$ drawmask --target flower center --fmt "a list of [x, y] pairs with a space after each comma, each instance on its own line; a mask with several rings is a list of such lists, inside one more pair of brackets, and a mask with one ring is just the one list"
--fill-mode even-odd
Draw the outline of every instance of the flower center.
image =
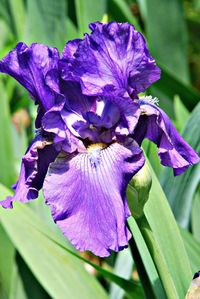
[[93, 143], [95, 144], [90, 144], [87, 148], [87, 152], [90, 153], [92, 153], [96, 151], [99, 151], [107, 147], [107, 144], [103, 143]]

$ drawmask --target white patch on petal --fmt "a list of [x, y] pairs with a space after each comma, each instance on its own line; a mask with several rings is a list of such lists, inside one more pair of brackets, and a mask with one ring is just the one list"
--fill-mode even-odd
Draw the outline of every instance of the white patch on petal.
[[152, 97], [151, 95], [149, 96], [145, 96], [141, 98], [139, 98], [139, 100], [146, 101], [155, 105], [159, 106], [159, 101], [157, 97]]

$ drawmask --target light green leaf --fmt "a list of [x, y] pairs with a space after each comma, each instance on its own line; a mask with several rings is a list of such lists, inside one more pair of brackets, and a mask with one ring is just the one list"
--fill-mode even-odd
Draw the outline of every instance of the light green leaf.
[[1, 243], [0, 250], [0, 298], [5, 299], [3, 298], [7, 299], [9, 295], [11, 286], [13, 269], [13, 265], [15, 261], [15, 249], [12, 244], [2, 226], [0, 224], [0, 245]]
[[[130, 252], [128, 248], [127, 250], [124, 250], [118, 253], [117, 256], [115, 263], [114, 272], [115, 274], [126, 279], [130, 279], [132, 273], [133, 267], [133, 260]], [[123, 299], [125, 292], [124, 290], [114, 283], [112, 283], [110, 287], [110, 299]]]
[[149, 199], [144, 209], [144, 217], [138, 219], [138, 224], [149, 251], [154, 262], [168, 298], [171, 299], [175, 299], [184, 298], [186, 292], [188, 288], [191, 278], [191, 270], [188, 257], [176, 222], [171, 211], [163, 191], [152, 169], [152, 179], [153, 181]]
[[[200, 270], [200, 243], [193, 237], [191, 233], [190, 233], [184, 229], [180, 228], [180, 231], [188, 254], [191, 266], [192, 272], [192, 274], [193, 274], [196, 272]], [[191, 276], [191, 280], [192, 278], [193, 275]]]
[[[168, 168], [164, 169], [161, 182], [170, 204], [175, 217], [181, 226], [186, 228], [189, 223], [191, 209], [193, 196], [196, 189], [200, 181], [200, 164], [198, 164], [189, 168], [185, 173], [178, 177], [173, 177], [171, 170], [167, 169]], [[200, 154], [200, 133], [199, 129], [200, 125], [200, 105], [199, 103], [192, 113], [183, 131], [182, 137]]]
[[78, 31], [77, 29], [69, 17], [67, 17], [66, 20], [66, 41], [74, 39], [78, 37]]
[[27, 43], [36, 42], [34, 41], [40, 42], [44, 44], [48, 44], [48, 46], [52, 46], [56, 47], [61, 50], [62, 50], [66, 41], [66, 24], [65, 20], [66, 6], [66, 0], [53, 1], [55, 0], [28, 0], [27, 3], [26, 28], [25, 39]]
[[0, 81], [0, 126], [1, 130], [0, 137], [1, 135], [0, 142], [0, 170], [1, 168], [0, 175], [0, 182], [6, 184], [4, 185], [9, 186], [14, 182], [15, 176], [14, 160], [13, 149], [14, 143], [13, 145], [12, 137], [11, 120], [9, 108], [9, 103], [6, 96], [5, 87], [2, 81]]
[[[29, 299], [25, 291], [23, 283], [21, 277], [19, 273], [19, 271], [18, 267], [14, 261], [13, 265], [12, 278], [10, 290], [9, 297], [7, 298], [12, 299]], [[45, 299], [41, 297], [40, 299]]]
[[134, 243], [132, 240], [130, 243], [130, 247], [131, 245], [132, 252], [140, 278], [144, 288], [145, 293], [148, 298], [155, 299], [153, 298], [160, 299], [166, 299], [166, 296], [156, 269], [153, 261], [142, 234], [138, 225], [133, 217], [129, 217], [127, 221], [132, 234], [134, 239]]
[[192, 231], [195, 238], [200, 242], [200, 216], [199, 218], [200, 210], [200, 184], [196, 191], [194, 197], [192, 208], [191, 221]]
[[[88, 273], [85, 272], [79, 260], [86, 262], [92, 266], [104, 277], [110, 281], [115, 283], [125, 290], [128, 297], [129, 298], [137, 294], [143, 294], [140, 284], [135, 282], [126, 280], [88, 261], [66, 247], [66, 243], [58, 236], [39, 218], [34, 213], [28, 206], [17, 203], [13, 210], [0, 210], [1, 221], [16, 247], [38, 280], [51, 296], [59, 299], [66, 298], [63, 294], [72, 294], [75, 287], [76, 289], [72, 298], [79, 298], [78, 295], [81, 291], [82, 298], [94, 298], [91, 296], [96, 296], [96, 298], [106, 298], [105, 294], [98, 283], [95, 281], [94, 277], [90, 277]], [[1, 199], [2, 198], [9, 194], [8, 190], [0, 186]], [[42, 253], [42, 258], [41, 263], [35, 262]], [[56, 285], [51, 282], [56, 278], [58, 282]], [[85, 283], [81, 285], [81, 281]], [[80, 288], [79, 292], [77, 288]]]
[[185, 125], [185, 124], [189, 117], [189, 112], [184, 105], [181, 100], [179, 96], [176, 95], [174, 98], [174, 109], [176, 121], [176, 126], [179, 132], [180, 131], [181, 131]]
[[[65, 250], [60, 246], [58, 246], [43, 234], [40, 232], [47, 232], [48, 235], [53, 235], [53, 233], [26, 205], [16, 204], [13, 210], [0, 210], [1, 223], [15, 246], [35, 276], [48, 293], [54, 298], [58, 299], [75, 298], [80, 299], [80, 294], [83, 299], [98, 298], [100, 299], [107, 298], [107, 296], [103, 289], [97, 281], [85, 271], [80, 261]], [[7, 192], [6, 190], [1, 187], [0, 190], [1, 195], [0, 197], [3, 198]], [[37, 230], [39, 226], [41, 230]]]
[[25, 12], [24, 1], [22, 0], [9, 0], [9, 6], [11, 15], [13, 20], [14, 26], [18, 40], [22, 39], [22, 38], [24, 34], [25, 22]]
[[89, 32], [88, 26], [90, 22], [101, 21], [103, 17], [103, 16], [106, 12], [106, 0], [102, 0], [98, 2], [98, 7], [96, 2], [92, 0], [75, 0], [76, 13], [78, 25], [79, 32], [79, 36], [82, 37], [83, 33], [88, 32]]
[[[142, 4], [142, 8], [141, 12], [145, 13], [143, 17], [146, 24], [146, 28], [148, 40], [152, 55], [162, 64], [173, 74], [183, 82], [189, 82], [189, 72], [187, 58], [187, 47], [188, 39], [185, 20], [184, 21], [183, 5], [181, 1], [177, 0], [170, 1], [166, 0], [152, 0], [150, 1], [146, 0], [144, 1], [138, 0], [139, 5]], [[169, 25], [166, 31], [166, 24], [170, 24]]]
[[132, 215], [136, 218], [139, 218], [143, 213], [144, 206], [147, 201], [149, 197], [149, 193], [151, 186], [152, 183], [151, 174], [148, 166], [146, 162], [145, 164], [139, 172], [135, 175], [133, 177], [130, 181], [126, 192], [128, 200], [128, 204]]

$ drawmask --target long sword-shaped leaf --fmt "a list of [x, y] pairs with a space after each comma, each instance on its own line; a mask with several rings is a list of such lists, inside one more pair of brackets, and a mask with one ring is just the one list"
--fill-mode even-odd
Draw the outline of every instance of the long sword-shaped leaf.
[[200, 100], [200, 93], [188, 84], [183, 83], [167, 70], [165, 66], [162, 65], [164, 64], [158, 64], [161, 68], [161, 79], [155, 83], [151, 89], [154, 95], [158, 97], [158, 92], [160, 91], [163, 95], [164, 96], [171, 101], [173, 101], [175, 95], [179, 95], [184, 104], [188, 110], [192, 110], [195, 106]]
[[[140, 276], [141, 281], [143, 285], [146, 295], [148, 294], [149, 298], [163, 299], [167, 298], [164, 290], [162, 287], [161, 282], [156, 269], [152, 258], [146, 244], [144, 239], [140, 231], [140, 229], [135, 220], [133, 217], [129, 217], [128, 220], [128, 224], [131, 231], [133, 235], [134, 240], [135, 241], [131, 243], [132, 254], [133, 254], [137, 269]], [[133, 246], [133, 245], [137, 247], [137, 251]]]
[[[174, 214], [177, 220], [182, 227], [187, 227], [189, 223], [190, 215], [194, 193], [200, 181], [200, 164], [194, 166], [189, 168], [184, 174], [179, 177], [174, 178], [171, 171], [168, 169], [164, 169], [161, 182], [170, 204]], [[199, 129], [200, 125], [200, 105], [199, 103], [191, 115], [183, 131], [183, 136], [186, 141], [200, 154], [200, 133]]]
[[[110, 281], [115, 283], [125, 290], [127, 297], [131, 298], [139, 293], [142, 297], [143, 292], [141, 288], [140, 284], [129, 281], [118, 276], [88, 261], [66, 247], [66, 243], [61, 240], [32, 210], [25, 205], [16, 204], [12, 211], [0, 210], [1, 221], [18, 250], [34, 274], [47, 291], [56, 298], [60, 299], [65, 298], [62, 292], [73, 294], [73, 287], [80, 288], [80, 291], [76, 290], [72, 298], [79, 298], [78, 296], [83, 288], [82, 298], [94, 298], [91, 296], [96, 296], [96, 298], [106, 298], [106, 296], [99, 285], [94, 278], [89, 276], [89, 274], [85, 272], [79, 260], [81, 260], [93, 266], [99, 273]], [[5, 195], [9, 194], [8, 190], [0, 186], [1, 199], [5, 197]], [[43, 251], [41, 264], [36, 262], [40, 253], [41, 255]], [[56, 279], [56, 284], [52, 285], [52, 282]], [[99, 296], [95, 294], [99, 292]], [[50, 260], [53, 264], [51, 266]]]
[[129, 23], [134, 25], [137, 30], [141, 31], [141, 29], [139, 23], [135, 17], [132, 13], [130, 8], [126, 2], [127, 1], [121, 0], [112, 0], [108, 1], [108, 8], [109, 12], [114, 19], [115, 20], [117, 20], [121, 22], [126, 22], [128, 21]]
[[84, 35], [82, 34], [89, 31], [88, 27], [89, 23], [96, 21], [101, 21], [103, 17], [103, 16], [106, 12], [106, 0], [104, 0], [98, 1], [98, 7], [96, 2], [92, 0], [75, 0], [76, 12], [77, 21], [78, 21], [79, 34], [80, 36]]
[[[140, 12], [144, 13], [144, 19], [146, 24], [146, 28], [149, 45], [153, 54], [157, 60], [168, 68], [170, 72], [174, 73], [181, 81], [185, 82], [189, 82], [189, 75], [187, 59], [187, 41], [188, 43], [186, 26], [184, 18], [183, 7], [182, 1], [176, 0], [171, 1], [165, 0], [150, 0], [152, 1], [144, 0], [138, 0], [138, 3], [141, 4], [142, 11]], [[170, 24], [169, 25], [166, 31], [166, 24]]]
[[[0, 210], [0, 215], [1, 223], [19, 252], [33, 273], [41, 284], [52, 297], [58, 299], [63, 299], [70, 298], [79, 299], [81, 293], [81, 297], [87, 299], [98, 298], [100, 299], [107, 298], [107, 296], [103, 289], [97, 281], [84, 270], [83, 266], [77, 258], [68, 253], [62, 248], [58, 246], [50, 239], [44, 236], [40, 231], [36, 229], [37, 225], [41, 227], [41, 231], [48, 231], [48, 228], [28, 207], [17, 204], [13, 210]], [[1, 198], [4, 197], [7, 191], [1, 187]], [[50, 231], [49, 235], [54, 233]]]
[[65, 21], [66, 11], [66, 0], [53, 1], [55, 0], [37, 0], [33, 1], [31, 0], [27, 0], [26, 37], [25, 39], [28, 43], [38, 41], [36, 42], [46, 43], [50, 46], [54, 46], [61, 50], [63, 49], [66, 38], [66, 25]]
[[[188, 254], [191, 266], [192, 272], [193, 274], [198, 271], [200, 270], [200, 244], [193, 236], [193, 235], [184, 229], [180, 228], [180, 231]], [[191, 278], [192, 280], [192, 276], [193, 276], [192, 274]]]
[[195, 194], [193, 203], [192, 208], [191, 221], [192, 231], [195, 238], [200, 242], [200, 219], [199, 215], [200, 211], [200, 184]]
[[9, 108], [9, 104], [7, 98], [5, 90], [5, 87], [1, 81], [0, 82], [0, 129], [1, 127], [0, 134], [0, 182], [4, 183], [6, 186], [10, 186], [12, 184], [15, 177], [14, 161], [13, 148], [12, 133], [11, 124], [11, 120]]
[[138, 220], [138, 224], [152, 257], [167, 295], [167, 298], [179, 299], [184, 297], [189, 285], [191, 278], [191, 270], [189, 260], [176, 222], [171, 211], [163, 191], [152, 169], [152, 188], [150, 192], [150, 197], [144, 209], [144, 217]]

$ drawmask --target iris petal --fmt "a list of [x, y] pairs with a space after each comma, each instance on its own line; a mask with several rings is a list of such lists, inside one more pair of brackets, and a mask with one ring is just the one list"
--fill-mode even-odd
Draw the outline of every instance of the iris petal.
[[136, 95], [144, 90], [160, 78], [160, 70], [156, 65], [154, 60], [150, 55], [143, 37], [140, 33], [135, 30], [133, 26], [127, 23], [120, 23], [112, 22], [107, 24], [97, 23], [90, 24], [91, 34], [85, 36], [84, 40], [77, 40], [75, 44], [67, 43], [63, 54], [61, 66], [63, 79], [68, 80], [72, 79], [80, 82], [84, 94], [89, 95], [104, 95], [108, 96], [114, 94], [119, 94], [122, 96], [127, 92]]
[[117, 251], [127, 246], [130, 235], [125, 222], [130, 213], [127, 205], [125, 192], [130, 177], [136, 173], [144, 164], [144, 158], [141, 150], [137, 145], [132, 143], [125, 145], [115, 143], [103, 149], [92, 149], [85, 153], [80, 153], [76, 155], [60, 155], [55, 162], [51, 164], [49, 172], [44, 183], [44, 194], [47, 204], [51, 206], [52, 214], [55, 221], [61, 229], [66, 237], [70, 239], [72, 243], [80, 251], [89, 250], [100, 256], [108, 256], [111, 250]]
[[17, 182], [13, 188], [15, 191], [13, 197], [9, 197], [5, 200], [0, 202], [1, 205], [6, 208], [12, 208], [12, 203], [15, 201], [19, 201], [24, 203], [29, 201], [38, 197], [38, 192], [42, 187], [43, 183], [49, 164], [54, 161], [57, 155], [58, 154], [53, 145], [46, 145], [46, 141], [40, 136], [37, 136], [29, 147], [26, 153], [22, 159], [21, 169], [19, 178]]
[[40, 44], [33, 44], [29, 47], [23, 43], [18, 43], [16, 47], [5, 57], [0, 61], [0, 72], [6, 73], [13, 77], [28, 90], [30, 94], [36, 102], [40, 104], [44, 111], [48, 110], [54, 105], [62, 101], [62, 97], [59, 93], [58, 76], [58, 66], [59, 54], [57, 48], [48, 48], [47, 46]]
[[160, 157], [161, 162], [164, 166], [168, 166], [174, 168], [174, 175], [179, 175], [182, 173], [191, 165], [198, 163], [200, 159], [198, 155], [192, 148], [181, 136], [177, 131], [164, 111], [153, 104], [143, 100], [140, 100], [139, 103], [141, 111], [141, 115], [137, 126], [134, 132], [134, 138], [140, 145], [145, 137], [157, 144], [158, 148], [158, 153]]

